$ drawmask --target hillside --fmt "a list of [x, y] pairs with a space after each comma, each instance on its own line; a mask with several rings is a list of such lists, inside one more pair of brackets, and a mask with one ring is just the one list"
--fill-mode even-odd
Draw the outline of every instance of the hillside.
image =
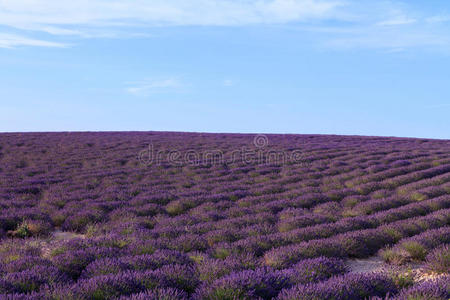
[[[450, 197], [450, 140], [354, 136], [215, 134], [152, 132], [106, 132], [74, 133], [0, 133], [0, 295], [9, 299], [185, 299], [332, 299], [361, 299], [372, 296], [406, 299], [411, 295], [433, 295], [445, 299], [449, 289]], [[356, 259], [372, 259], [376, 256], [384, 261], [382, 271], [358, 273], [349, 268]], [[421, 274], [404, 273], [407, 267], [415, 265]]]

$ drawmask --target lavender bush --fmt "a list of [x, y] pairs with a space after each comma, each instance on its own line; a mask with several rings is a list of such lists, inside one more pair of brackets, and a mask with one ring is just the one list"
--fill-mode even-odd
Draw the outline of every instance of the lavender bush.
[[392, 281], [387, 276], [380, 274], [370, 274], [366, 275], [356, 274], [349, 274], [347, 275], [339, 276], [323, 282], [306, 285], [298, 285], [290, 289], [287, 289], [280, 294], [277, 299], [281, 300], [308, 299], [314, 300], [317, 299], [333, 299], [337, 300], [364, 299], [373, 296], [379, 296], [383, 297], [389, 293], [393, 294], [397, 292], [397, 289]]
[[442, 274], [450, 274], [450, 244], [445, 244], [432, 250], [426, 257], [426, 269], [429, 271]]

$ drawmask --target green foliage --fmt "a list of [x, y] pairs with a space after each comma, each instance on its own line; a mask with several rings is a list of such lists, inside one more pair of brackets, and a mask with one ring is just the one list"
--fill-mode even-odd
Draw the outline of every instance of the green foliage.
[[401, 265], [406, 262], [406, 258], [393, 249], [389, 248], [380, 251], [380, 255], [385, 262], [391, 264], [397, 265]]
[[427, 254], [427, 251], [425, 247], [419, 243], [414, 241], [409, 241], [401, 244], [401, 247], [409, 254], [412, 259], [419, 260], [424, 260]]
[[416, 201], [422, 201], [427, 199], [427, 196], [418, 192], [414, 192], [411, 196], [412, 199]]
[[32, 235], [30, 230], [29, 229], [28, 225], [26, 222], [22, 222], [24, 223], [20, 224], [18, 228], [13, 233], [15, 237], [24, 238], [25, 238]]
[[413, 285], [415, 281], [414, 278], [414, 272], [410, 269], [406, 270], [408, 271], [392, 270], [388, 271], [388, 275], [393, 281], [398, 288], [401, 289], [409, 287]]

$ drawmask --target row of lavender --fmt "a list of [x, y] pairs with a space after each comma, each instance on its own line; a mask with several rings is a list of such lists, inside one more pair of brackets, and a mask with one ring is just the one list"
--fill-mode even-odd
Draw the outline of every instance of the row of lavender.
[[[362, 299], [366, 297], [395, 297], [406, 300], [410, 295], [432, 295], [437, 299], [447, 299], [449, 290], [446, 278], [429, 284], [408, 286], [388, 274], [355, 275], [350, 273], [343, 262], [348, 258], [367, 257], [378, 252], [390, 263], [400, 264], [413, 260], [425, 260], [431, 272], [448, 274], [448, 247], [450, 237], [450, 141], [340, 136], [268, 135], [260, 146], [251, 135], [165, 133], [36, 133], [36, 134], [0, 134], [0, 294], [9, 299], [109, 299], [123, 296], [135, 299], [272, 299]], [[142, 153], [149, 154], [149, 145], [161, 153], [176, 153], [178, 160], [142, 161]], [[223, 160], [196, 161], [190, 160], [181, 161], [180, 157], [198, 157], [219, 150]], [[52, 237], [58, 231], [69, 231], [81, 234], [79, 238], [57, 241]], [[295, 152], [297, 160], [267, 161], [264, 155], [274, 153], [285, 158]], [[248, 160], [251, 150], [256, 156]]]

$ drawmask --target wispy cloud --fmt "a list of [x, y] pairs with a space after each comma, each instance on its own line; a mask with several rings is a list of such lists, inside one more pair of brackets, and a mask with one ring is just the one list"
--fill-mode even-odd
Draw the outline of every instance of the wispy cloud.
[[409, 18], [405, 16], [400, 16], [393, 18], [379, 22], [377, 25], [382, 26], [386, 26], [403, 25], [415, 23], [417, 20], [413, 18]]
[[225, 79], [222, 84], [224, 85], [222, 86], [229, 87], [234, 85], [234, 82], [230, 79]]
[[[431, 25], [430, 18], [434, 15], [419, 10], [419, 7], [401, 1], [370, 1], [360, 0], [360, 2], [353, 1], [344, 8], [350, 21], [333, 23], [319, 24], [304, 30], [314, 32], [313, 42], [325, 48], [335, 50], [356, 50], [360, 49], [379, 50], [388, 53], [404, 52], [413, 49], [423, 49], [450, 52], [450, 33], [448, 28], [436, 22]], [[445, 19], [441, 16], [440, 20]]]
[[437, 16], [433, 16], [426, 18], [426, 21], [429, 23], [439, 23], [450, 22], [450, 15], [435, 15]]
[[[0, 28], [12, 29], [8, 32], [19, 32], [26, 36], [45, 33], [49, 38], [58, 41], [59, 37], [103, 38], [142, 37], [149, 34], [151, 28], [169, 26], [216, 26], [285, 25], [294, 26], [301, 31], [314, 34], [314, 40], [317, 44], [339, 49], [362, 48], [379, 48], [390, 52], [413, 47], [445, 47], [450, 49], [449, 30], [441, 24], [450, 20], [448, 15], [427, 14], [415, 6], [398, 0], [384, 1], [358, 0], [181, 0], [130, 0], [126, 1], [116, 0], [0, 0]], [[5, 38], [1, 47], [12, 47], [18, 45], [58, 47], [64, 44], [51, 41], [43, 41], [39, 38], [22, 38], [22, 43]]]
[[125, 83], [129, 86], [125, 90], [130, 94], [135, 96], [146, 97], [152, 94], [157, 93], [166, 93], [170, 92], [177, 91], [183, 86], [179, 80], [175, 78], [169, 78], [165, 79], [146, 79], [141, 81], [131, 82]]
[[219, 26], [255, 24], [262, 23], [266, 24], [326, 18], [332, 17], [335, 9], [343, 5], [342, 1], [332, 0], [271, 0], [267, 1], [255, 0], [240, 1], [232, 0], [154, 0], [150, 1], [136, 0], [125, 1], [111, 0], [79, 0], [75, 1], [63, 0], [2, 0], [0, 4], [0, 24], [21, 29], [44, 31], [53, 34], [80, 34], [81, 31], [64, 28], [72, 26], [96, 27], [132, 25], [159, 26], [167, 25], [174, 26], [208, 25]]
[[355, 28], [342, 34], [337, 34], [322, 42], [325, 47], [343, 50], [354, 49], [383, 49], [391, 53], [404, 51], [413, 48], [450, 48], [450, 37], [443, 32], [437, 31], [430, 31], [419, 27], [407, 28], [390, 27], [366, 26], [367, 27]]
[[20, 35], [0, 33], [0, 48], [13, 48], [21, 46], [27, 46], [50, 47], [57, 47], [61, 48], [69, 46], [68, 45], [61, 43], [42, 40], [25, 37]]

